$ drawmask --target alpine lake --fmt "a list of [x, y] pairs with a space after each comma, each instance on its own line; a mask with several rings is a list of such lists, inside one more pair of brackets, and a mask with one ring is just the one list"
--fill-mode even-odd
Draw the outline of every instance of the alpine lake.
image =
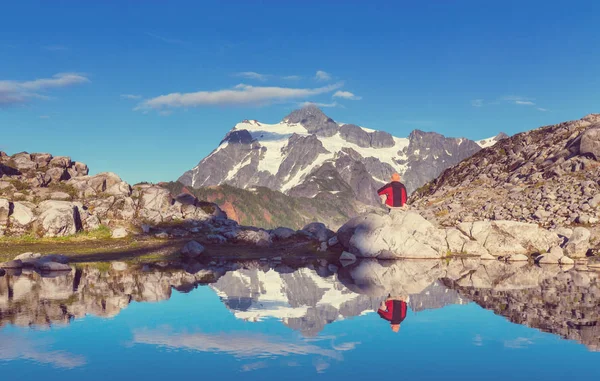
[[[584, 266], [560, 267], [465, 259], [418, 261], [362, 261], [344, 265], [322, 259], [287, 261], [275, 260], [257, 261], [215, 260], [208, 262], [174, 263], [165, 262], [133, 266], [118, 262], [101, 266], [76, 266], [70, 272], [46, 273], [7, 270], [0, 278], [0, 376], [2, 380], [174, 380], [197, 379], [302, 380], [312, 379], [351, 380], [382, 379], [451, 380], [594, 380], [600, 375], [600, 273]], [[396, 331], [377, 312], [382, 302], [391, 298], [407, 303], [407, 314]]]

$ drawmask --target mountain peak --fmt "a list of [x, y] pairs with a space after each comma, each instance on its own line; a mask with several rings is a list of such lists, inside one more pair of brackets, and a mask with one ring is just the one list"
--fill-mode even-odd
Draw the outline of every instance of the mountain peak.
[[319, 119], [323, 120], [330, 119], [319, 107], [313, 104], [308, 104], [303, 107], [295, 110], [283, 118], [282, 122], [293, 123], [302, 123], [302, 119]]
[[309, 133], [314, 133], [320, 136], [326, 136], [326, 137], [335, 135], [338, 131], [338, 126], [333, 119], [324, 114], [322, 110], [313, 104], [310, 104], [300, 109], [292, 111], [289, 115], [283, 118], [282, 122], [286, 123], [303, 125]]

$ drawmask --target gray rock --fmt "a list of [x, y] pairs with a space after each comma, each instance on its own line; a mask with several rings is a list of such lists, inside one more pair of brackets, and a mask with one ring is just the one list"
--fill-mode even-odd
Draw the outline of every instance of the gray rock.
[[0, 264], [0, 267], [6, 269], [19, 269], [23, 267], [23, 262], [20, 260], [13, 260]]
[[19, 202], [13, 202], [13, 209], [11, 217], [13, 221], [14, 221], [20, 225], [24, 226], [29, 224], [34, 221], [35, 217], [34, 213], [28, 206], [23, 203]]
[[205, 249], [201, 244], [195, 241], [190, 241], [182, 248], [181, 253], [185, 256], [191, 258], [196, 258], [202, 254], [204, 253]]
[[10, 202], [6, 199], [0, 198], [0, 236], [4, 234], [4, 229], [7, 227], [8, 223], [11, 206]]
[[38, 260], [42, 257], [40, 253], [27, 252], [16, 256], [13, 260], [18, 260], [22, 261], [23, 265], [33, 265]]
[[236, 239], [240, 242], [253, 245], [260, 246], [269, 246], [272, 242], [269, 233], [261, 229], [257, 231], [251, 230], [247, 230], [241, 231], [237, 234]]
[[589, 230], [585, 228], [581, 227], [576, 227], [573, 231], [572, 235], [569, 239], [566, 245], [564, 250], [566, 255], [572, 258], [581, 258], [585, 257], [589, 248], [589, 242], [591, 234]]
[[306, 232], [313, 236], [320, 242], [326, 242], [336, 234], [327, 228], [323, 223], [314, 222], [307, 225], [301, 230]]
[[600, 193], [598, 193], [589, 200], [588, 203], [591, 207], [596, 208], [600, 205]]
[[582, 133], [580, 143], [580, 154], [584, 155], [588, 154], [593, 156], [596, 160], [600, 160], [600, 124], [596, 124], [596, 125], [589, 127]]
[[575, 263], [576, 262], [572, 259], [566, 256], [564, 256], [560, 258], [559, 263], [562, 265], [574, 265]]
[[43, 256], [37, 260], [38, 263], [49, 262], [54, 262], [58, 263], [65, 264], [69, 263], [69, 257], [65, 255], [57, 254], [49, 254], [51, 255], [47, 255]]
[[296, 233], [297, 232], [292, 229], [284, 227], [278, 227], [271, 232], [271, 236], [273, 240], [285, 240], [290, 238], [296, 234]]
[[150, 225], [146, 224], [142, 224], [141, 227], [143, 233], [146, 234], [150, 233], [151, 227]]
[[573, 233], [573, 229], [568, 228], [564, 227], [560, 227], [555, 230], [556, 234], [557, 234], [560, 236], [566, 237], [567, 239], [570, 238]]
[[515, 262], [528, 261], [529, 259], [526, 255], [520, 254], [512, 254], [514, 255], [510, 255], [507, 259], [507, 261], [511, 262]]
[[540, 256], [536, 258], [536, 261], [541, 264], [555, 264], [560, 263], [560, 259], [565, 256], [564, 255], [563, 250], [559, 246], [555, 246], [547, 253]]
[[343, 251], [340, 257], [340, 261], [346, 261], [355, 262], [357, 259], [355, 255], [351, 253], [344, 251]]
[[39, 270], [44, 271], [50, 272], [57, 271], [70, 271], [72, 270], [70, 266], [66, 264], [56, 262], [48, 261], [46, 262], [39, 262], [38, 266], [37, 266]]
[[66, 236], [75, 234], [82, 229], [82, 224], [79, 209], [82, 204], [63, 201], [48, 200], [43, 202], [38, 205], [37, 210], [41, 213], [36, 222], [45, 236], [50, 237]]
[[117, 227], [119, 228], [116, 228], [112, 231], [111, 236], [112, 238], [117, 239], [124, 238], [128, 236], [128, 232], [125, 228], [121, 227]]
[[327, 243], [329, 247], [337, 245], [339, 242], [337, 236], [332, 236], [327, 242]]
[[471, 223], [463, 223], [459, 224], [459, 229], [468, 234], [472, 238], [481, 243], [492, 255], [505, 256], [515, 254], [527, 254], [537, 252], [546, 252], [553, 246], [559, 244], [560, 240], [557, 234], [544, 229], [535, 224], [531, 224], [512, 221], [478, 221]]
[[165, 239], [169, 237], [169, 234], [167, 232], [161, 231], [163, 232], [160, 232], [156, 234], [155, 235], [156, 239], [157, 238]]
[[384, 259], [407, 258], [439, 258], [447, 253], [446, 234], [444, 230], [435, 228], [431, 223], [415, 212], [408, 212], [400, 211], [393, 214], [380, 215], [376, 214], [369, 214], [352, 219], [338, 230], [337, 236], [342, 246], [351, 253], [361, 257]]
[[127, 263], [118, 261], [114, 261], [116, 262], [111, 262], [111, 269], [115, 270], [116, 271], [125, 271], [129, 268], [128, 267]]
[[72, 197], [67, 193], [63, 192], [52, 192], [49, 198], [52, 200], [71, 200]]

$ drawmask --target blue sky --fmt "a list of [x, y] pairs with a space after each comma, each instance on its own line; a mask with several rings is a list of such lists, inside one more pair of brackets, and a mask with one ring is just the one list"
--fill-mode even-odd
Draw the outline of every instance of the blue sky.
[[325, 112], [337, 121], [357, 124], [405, 137], [415, 127], [457, 137], [484, 138], [503, 131], [511, 134], [544, 125], [578, 118], [600, 110], [600, 86], [598, 1], [499, 1], [439, 1], [357, 2], [317, 1], [159, 2], [127, 2], [23, 1], [3, 4], [0, 19], [0, 149], [9, 152], [48, 152], [88, 163], [92, 172], [114, 171], [130, 182], [173, 180], [213, 150], [229, 129], [245, 118], [274, 123], [304, 102], [323, 103]]

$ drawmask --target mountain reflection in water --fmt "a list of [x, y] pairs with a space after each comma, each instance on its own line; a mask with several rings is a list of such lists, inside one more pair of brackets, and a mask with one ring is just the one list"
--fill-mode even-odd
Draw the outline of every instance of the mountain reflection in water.
[[[0, 279], [0, 326], [40, 327], [65, 324], [88, 315], [113, 318], [132, 302], [155, 302], [170, 299], [173, 289], [186, 294], [202, 284], [210, 287], [236, 318], [251, 322], [258, 322], [268, 318], [278, 318], [285, 326], [298, 331], [305, 337], [315, 337], [330, 323], [376, 311], [387, 295], [395, 295], [406, 301], [413, 312], [441, 308], [448, 305], [473, 302], [515, 322], [582, 343], [590, 350], [600, 349], [600, 291], [597, 273], [574, 268], [566, 269], [555, 266], [534, 266], [464, 259], [448, 261], [365, 261], [346, 267], [320, 260], [298, 266], [260, 262], [231, 262], [211, 265], [198, 263], [136, 268], [102, 271], [92, 267], [77, 268], [70, 272], [44, 277], [36, 273], [8, 274]], [[281, 343], [265, 343], [264, 338], [249, 335], [237, 343], [234, 349], [214, 342], [216, 338], [198, 332], [193, 338], [185, 338], [186, 344], [195, 347], [206, 345], [226, 351], [235, 350], [252, 355], [254, 350], [268, 346], [278, 353], [322, 350], [306, 344], [291, 346]], [[178, 334], [164, 330], [138, 330], [134, 333], [136, 342], [155, 343], [177, 342]], [[334, 352], [323, 355], [335, 356]]]

